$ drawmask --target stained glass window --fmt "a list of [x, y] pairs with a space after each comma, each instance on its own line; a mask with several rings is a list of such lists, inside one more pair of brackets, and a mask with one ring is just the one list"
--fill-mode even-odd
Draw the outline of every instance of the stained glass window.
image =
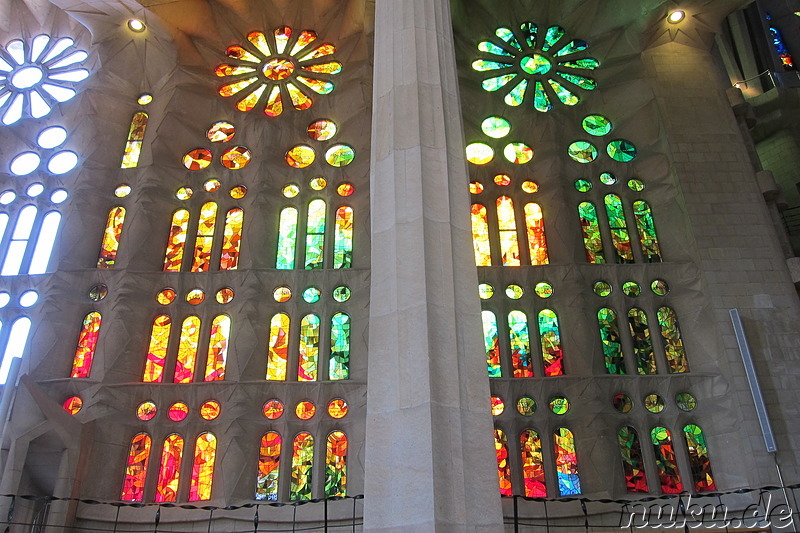
[[165, 439], [162, 450], [160, 466], [158, 474], [156, 490], [155, 502], [159, 503], [164, 502], [173, 502], [177, 500], [177, 492], [179, 484], [181, 464], [184, 444], [183, 438], [177, 434], [171, 434]]
[[200, 216], [194, 250], [194, 256], [191, 268], [191, 272], [204, 272], [209, 270], [218, 207], [215, 202], [207, 202], [201, 208]]
[[188, 210], [184, 209], [179, 209], [173, 215], [165, 255], [164, 266], [163, 271], [179, 272], [181, 268], [186, 241], [187, 235], [187, 230], [190, 216]]
[[646, 313], [642, 309], [636, 308], [632, 308], [628, 314], [628, 322], [630, 331], [633, 341], [634, 353], [637, 366], [637, 372], [642, 375], [651, 375], [656, 373], [656, 366]]
[[564, 374], [563, 359], [558, 318], [555, 312], [549, 309], [544, 309], [539, 313], [538, 318], [539, 331], [544, 367], [544, 376], [556, 376]]
[[151, 437], [146, 433], [139, 433], [132, 438], [128, 455], [125, 474], [122, 491], [120, 499], [124, 501], [139, 502], [143, 501], [145, 483], [152, 443]]
[[325, 497], [342, 497], [346, 495], [347, 473], [347, 463], [346, 465], [348, 446], [348, 441], [346, 435], [340, 431], [335, 431], [330, 433], [327, 439], [325, 488]]
[[151, 334], [145, 366], [143, 378], [143, 382], [161, 382], [163, 379], [163, 375], [166, 359], [171, 329], [171, 318], [166, 315], [159, 315], [154, 321]]
[[636, 224], [642, 250], [645, 261], [653, 263], [662, 261], [661, 253], [650, 206], [646, 201], [638, 200], [633, 203], [633, 207]]
[[278, 488], [281, 446], [282, 442], [279, 434], [275, 432], [268, 432], [261, 439], [255, 495], [255, 500], [278, 501]]
[[84, 318], [78, 341], [76, 350], [73, 361], [73, 366], [70, 378], [84, 378], [90, 375], [92, 364], [101, 326], [102, 320], [100, 313], [96, 312], [91, 312]]
[[190, 485], [189, 497], [189, 501], [204, 501], [211, 499], [211, 494], [216, 454], [217, 439], [212, 433], [206, 432], [199, 435], [196, 440]]
[[648, 492], [648, 488], [640, 442], [636, 431], [631, 426], [625, 426], [620, 429], [618, 433], [618, 441], [622, 458], [627, 491], [630, 493]]
[[681, 493], [683, 489], [673, 448], [671, 434], [669, 430], [663, 427], [654, 427], [651, 432], [651, 438], [654, 448], [656, 461], [662, 492], [666, 494], [676, 494]]
[[502, 262], [503, 266], [521, 266], [514, 208], [512, 199], [506, 196], [503, 196], [497, 199], [497, 209]]
[[290, 320], [288, 314], [280, 313], [273, 316], [270, 325], [270, 329], [269, 350], [267, 360], [267, 365], [266, 380], [285, 380], [287, 375], [288, 349]]
[[482, 313], [483, 331], [484, 341], [489, 377], [502, 377], [502, 371], [500, 361], [500, 354], [497, 321], [493, 312], [484, 310]]
[[213, 319], [211, 328], [204, 380], [205, 382], [223, 380], [225, 376], [228, 349], [230, 339], [231, 319], [228, 315], [218, 315]]
[[124, 222], [126, 211], [124, 207], [118, 206], [111, 209], [109, 213], [101, 245], [97, 266], [99, 268], [113, 268], [116, 263], [117, 254], [123, 229]]
[[690, 424], [683, 428], [689, 454], [690, 463], [695, 492], [704, 492], [717, 490], [711, 467], [704, 435], [702, 430], [698, 425]]
[[138, 166], [144, 136], [148, 121], [148, 115], [144, 112], [138, 112], [133, 115], [125, 148], [121, 164], [121, 168], [133, 168]]
[[605, 203], [613, 245], [616, 251], [616, 257], [617, 263], [633, 263], [634, 261], [631, 244], [621, 200], [619, 196], [613, 194], [605, 195], [604, 203]]
[[243, 219], [244, 213], [242, 209], [238, 208], [234, 208], [228, 211], [224, 228], [222, 247], [220, 258], [220, 270], [233, 270], [237, 269], [238, 265], [242, 234]]
[[306, 234], [305, 269], [321, 269], [324, 265], [324, 255], [323, 257], [324, 245], [326, 220], [326, 205], [323, 200], [317, 199], [310, 202], [308, 209], [307, 227]]
[[498, 467], [498, 475], [500, 494], [506, 496], [512, 496], [513, 493], [507, 441], [505, 433], [499, 429], [494, 429], [496, 455]]
[[336, 313], [331, 320], [331, 338], [330, 347], [331, 353], [329, 363], [329, 380], [338, 380], [349, 379], [350, 343], [351, 321], [349, 315], [342, 313]]
[[293, 269], [295, 264], [295, 253], [297, 234], [298, 210], [293, 207], [286, 207], [281, 211], [279, 223], [279, 229], [278, 244], [276, 264], [276, 269]]
[[531, 354], [527, 316], [522, 311], [511, 311], [508, 316], [508, 320], [511, 352], [513, 373], [514, 377], [533, 377], [534, 373], [531, 366]]
[[353, 208], [346, 206], [342, 206], [336, 210], [334, 233], [334, 255], [333, 268], [337, 269], [342, 268], [352, 268], [353, 242]]
[[548, 249], [545, 235], [543, 214], [539, 204], [533, 203], [527, 203], [524, 208], [529, 248], [531, 265], [540, 265], [549, 264]]
[[591, 202], [581, 202], [578, 208], [587, 262], [597, 264], [604, 264], [606, 261], [604, 253], [596, 208]]
[[491, 266], [491, 257], [487, 211], [483, 205], [479, 204], [473, 204], [471, 211], [473, 242], [476, 264], [478, 266]]
[[620, 334], [617, 319], [617, 315], [615, 311], [609, 308], [601, 308], [597, 314], [601, 341], [606, 369], [609, 374], [613, 374], [622, 375], [626, 373], [624, 363], [622, 347], [620, 341]]
[[308, 433], [303, 432], [297, 435], [293, 442], [293, 447], [291, 471], [290, 501], [305, 500], [310, 500], [312, 496], [312, 470], [314, 450], [314, 438]]
[[525, 429], [520, 436], [520, 443], [522, 462], [522, 470], [524, 489], [524, 495], [527, 497], [546, 497], [547, 495], [543, 462], [542, 447], [541, 441], [536, 431], [532, 429]]
[[[33, 275], [45, 273], [48, 265], [60, 223], [61, 219], [61, 214], [55, 211], [51, 211], [44, 216], [28, 271], [28, 273]], [[0, 238], [1, 240], [3, 231], [0, 229]], [[1, 221], [0, 225], [4, 225]]]
[[568, 428], [560, 428], [554, 431], [554, 445], [559, 493], [560, 496], [576, 495], [581, 494], [581, 486], [578, 471], [578, 465], [573, 434]]
[[182, 323], [177, 359], [174, 375], [174, 383], [189, 383], [193, 381], [198, 352], [201, 321], [197, 316], [189, 316]]
[[308, 314], [301, 320], [300, 333], [299, 353], [298, 376], [298, 381], [316, 381], [320, 334], [320, 320], [318, 316], [314, 314]]
[[17, 217], [16, 223], [9, 242], [5, 259], [3, 263], [0, 275], [7, 276], [19, 275], [25, 253], [32, 232], [38, 211], [36, 207], [32, 205], [28, 205], [21, 209]]
[[668, 365], [669, 373], [682, 373], [689, 372], [689, 368], [677, 316], [674, 310], [666, 306], [659, 308], [657, 313], [661, 334], [664, 340], [664, 347]]

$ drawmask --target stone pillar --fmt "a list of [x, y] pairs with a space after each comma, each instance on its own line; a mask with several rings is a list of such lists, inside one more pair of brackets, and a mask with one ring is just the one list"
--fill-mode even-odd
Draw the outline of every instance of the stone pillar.
[[473, 531], [503, 531], [489, 404], [490, 393], [482, 341], [477, 274], [472, 250], [467, 175], [448, 0], [376, 0], [374, 95], [371, 182], [372, 250], [365, 489], [365, 530], [386, 532]]

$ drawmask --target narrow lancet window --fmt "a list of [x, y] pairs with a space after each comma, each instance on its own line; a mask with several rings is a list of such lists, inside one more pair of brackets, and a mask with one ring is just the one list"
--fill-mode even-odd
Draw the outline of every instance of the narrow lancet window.
[[689, 372], [689, 366], [682, 339], [677, 316], [674, 310], [668, 307], [662, 307], [657, 311], [658, 320], [664, 342], [664, 347], [668, 365], [669, 373], [684, 373]]
[[148, 120], [148, 115], [144, 112], [138, 112], [133, 115], [121, 165], [121, 168], [133, 168], [138, 166], [144, 136]]
[[549, 309], [544, 309], [539, 313], [538, 318], [539, 331], [544, 369], [544, 376], [558, 376], [564, 374], [563, 359], [559, 323], [558, 318], [555, 312]]
[[218, 315], [213, 319], [210, 334], [206, 363], [206, 367], [204, 379], [205, 382], [213, 381], [224, 380], [230, 339], [231, 321], [230, 317], [226, 315]]
[[[43, 219], [28, 272], [33, 275], [45, 273], [51, 256], [61, 219], [61, 214], [55, 211], [50, 211]], [[2, 237], [2, 231], [0, 231], [0, 240]]]
[[336, 212], [334, 234], [334, 252], [333, 269], [352, 268], [353, 250], [353, 228], [354, 218], [353, 208], [346, 206], [339, 208]]
[[84, 318], [78, 341], [76, 350], [73, 361], [73, 366], [71, 374], [71, 378], [84, 378], [89, 377], [91, 370], [100, 330], [102, 319], [101, 314], [97, 312], [91, 312]]
[[151, 451], [152, 441], [151, 437], [146, 433], [139, 433], [133, 437], [128, 454], [125, 475], [121, 497], [121, 501], [138, 502], [143, 502], [145, 484], [148, 465]]
[[471, 211], [473, 242], [476, 266], [491, 266], [491, 257], [487, 211], [483, 205], [473, 203]]
[[280, 463], [281, 447], [282, 442], [279, 434], [275, 432], [268, 432], [262, 437], [260, 445], [259, 459], [255, 495], [255, 500], [278, 501], [278, 487]]
[[602, 264], [606, 263], [597, 213], [594, 205], [590, 202], [581, 202], [578, 208], [587, 262], [595, 264]]
[[634, 215], [643, 255], [647, 262], [653, 263], [662, 261], [661, 253], [650, 206], [647, 202], [640, 200], [633, 203]]
[[634, 263], [634, 258], [633, 253], [622, 204], [620, 197], [613, 194], [605, 195], [604, 201], [608, 218], [612, 241], [614, 247], [616, 252], [616, 263]]
[[642, 309], [636, 308], [632, 308], [628, 314], [628, 320], [630, 332], [632, 337], [638, 374], [643, 375], [651, 375], [656, 373], [656, 365], [654, 355], [652, 342], [646, 314]]
[[181, 269], [187, 236], [187, 230], [190, 217], [188, 209], [179, 209], [173, 215], [170, 228], [169, 237], [166, 249], [163, 271], [179, 272]]
[[699, 493], [717, 490], [710, 464], [706, 442], [702, 429], [698, 426], [690, 423], [683, 428], [689, 454], [690, 463], [692, 476], [694, 484], [694, 491]]
[[662, 492], [666, 494], [676, 494], [681, 493], [683, 489], [677, 465], [670, 431], [663, 427], [654, 427], [651, 432], [651, 438], [654, 448], [660, 483]]
[[205, 272], [209, 270], [215, 229], [218, 206], [215, 202], [207, 202], [201, 208], [200, 216], [194, 250], [194, 256], [191, 268], [191, 272]]
[[513, 373], [514, 377], [533, 377], [534, 373], [531, 364], [531, 357], [529, 333], [527, 317], [522, 311], [511, 311], [508, 316], [509, 334]]
[[325, 497], [342, 497], [346, 496], [347, 475], [347, 461], [348, 441], [346, 435], [340, 431], [335, 431], [330, 433], [327, 439], [325, 488]]
[[217, 439], [212, 433], [206, 432], [198, 436], [195, 445], [194, 459], [192, 467], [189, 496], [189, 501], [203, 501], [211, 499], [211, 494], [216, 454]]
[[166, 315], [160, 315], [154, 320], [150, 339], [143, 378], [143, 382], [162, 382], [168, 347], [171, 328], [171, 318]]
[[494, 429], [495, 439], [495, 444], [498, 469], [498, 477], [500, 494], [506, 496], [512, 496], [513, 494], [507, 440], [505, 433], [499, 429]]
[[546, 497], [547, 495], [543, 462], [542, 445], [538, 433], [532, 429], [527, 429], [522, 432], [520, 436], [520, 442], [522, 465], [522, 471], [525, 495], [527, 497]]
[[294, 440], [293, 445], [291, 472], [291, 477], [290, 500], [295, 501], [310, 500], [312, 496], [312, 470], [314, 450], [314, 438], [308, 433], [303, 432], [297, 435]]
[[15, 226], [9, 242], [5, 259], [0, 275], [7, 276], [19, 275], [25, 253], [34, 225], [38, 211], [36, 207], [32, 205], [27, 205], [18, 214]]
[[543, 213], [541, 207], [536, 203], [528, 203], [524, 208], [530, 257], [531, 265], [544, 265], [549, 264], [548, 250], [545, 233]]
[[297, 237], [298, 210], [293, 207], [286, 207], [281, 211], [279, 223], [279, 229], [277, 255], [276, 264], [276, 269], [293, 269], [295, 265], [295, 253]]
[[620, 429], [618, 433], [618, 441], [622, 458], [627, 491], [630, 493], [645, 493], [649, 491], [647, 482], [640, 442], [635, 429], [629, 426], [625, 426]]
[[503, 196], [497, 199], [497, 209], [501, 254], [503, 266], [519, 266], [521, 265], [514, 207], [512, 199], [506, 196]]
[[318, 199], [310, 202], [308, 209], [306, 236], [305, 269], [322, 269], [324, 265], [324, 245], [326, 221], [326, 203], [322, 200]]
[[331, 338], [330, 347], [331, 353], [329, 363], [329, 380], [344, 380], [349, 379], [350, 345], [350, 339], [351, 323], [349, 315], [342, 313], [337, 313], [332, 317], [331, 324]]
[[98, 268], [113, 268], [115, 265], [126, 213], [125, 207], [117, 206], [112, 209], [109, 213], [102, 241], [100, 253], [97, 265]]
[[193, 381], [197, 359], [201, 321], [197, 316], [189, 316], [184, 320], [182, 324], [176, 365], [174, 375], [174, 383], [189, 383]]
[[228, 211], [224, 228], [222, 246], [220, 258], [220, 270], [234, 270], [238, 268], [239, 256], [241, 244], [244, 211], [239, 208], [235, 208]]
[[581, 486], [578, 471], [578, 463], [573, 434], [568, 428], [558, 428], [554, 434], [554, 445], [559, 493], [560, 496], [578, 495], [581, 494]]
[[273, 316], [270, 325], [270, 333], [266, 377], [267, 380], [286, 380], [287, 374], [288, 350], [290, 319], [288, 314], [280, 313]]
[[298, 376], [298, 381], [316, 381], [320, 334], [320, 320], [318, 316], [314, 314], [308, 314], [301, 320], [300, 331], [299, 353]]
[[610, 374], [622, 375], [626, 374], [618, 324], [616, 312], [612, 309], [608, 308], [601, 308], [597, 313], [601, 343], [606, 370]]
[[502, 372], [500, 360], [500, 353], [497, 321], [493, 312], [484, 310], [482, 313], [483, 333], [487, 364], [489, 377], [502, 377]]
[[156, 486], [156, 493], [155, 502], [159, 503], [176, 501], [180, 478], [180, 474], [184, 443], [183, 438], [177, 434], [171, 434], [164, 441]]

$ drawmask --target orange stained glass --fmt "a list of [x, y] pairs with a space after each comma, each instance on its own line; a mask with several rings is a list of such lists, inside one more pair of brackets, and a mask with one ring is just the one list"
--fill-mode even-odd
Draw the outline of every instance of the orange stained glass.
[[174, 383], [189, 383], [193, 381], [198, 352], [201, 321], [197, 316], [189, 316], [184, 320], [182, 325], [176, 365], [174, 375]]
[[209, 270], [217, 212], [217, 204], [214, 202], [207, 202], [202, 206], [199, 220], [197, 236], [194, 249], [194, 257], [191, 269], [191, 272], [205, 272]]
[[528, 429], [522, 432], [520, 436], [520, 447], [521, 451], [523, 480], [525, 493], [525, 497], [547, 497], [547, 492], [545, 482], [545, 476], [543, 463], [542, 446], [541, 441], [536, 431]]
[[294, 168], [305, 168], [312, 164], [315, 160], [316, 154], [313, 148], [306, 145], [297, 145], [286, 152], [286, 161], [288, 165]]
[[237, 270], [242, 234], [243, 218], [244, 214], [243, 210], [239, 208], [234, 208], [227, 212], [223, 236], [222, 248], [220, 258], [220, 270]]
[[133, 115], [126, 144], [121, 164], [121, 168], [133, 168], [138, 166], [138, 162], [140, 157], [143, 140], [148, 120], [148, 115], [144, 112], [138, 112]]
[[334, 45], [327, 43], [318, 47], [310, 52], [299, 58], [299, 61], [302, 62], [323, 57], [327, 55], [332, 55], [336, 50]]
[[347, 415], [349, 409], [346, 400], [339, 398], [337, 398], [330, 401], [327, 408], [329, 416], [336, 419], [340, 419]]
[[288, 350], [290, 319], [288, 314], [280, 313], [273, 316], [271, 320], [270, 327], [269, 352], [268, 351], [266, 378], [268, 380], [286, 380], [287, 374]]
[[545, 233], [543, 214], [540, 206], [536, 203], [527, 203], [524, 208], [529, 248], [531, 265], [542, 265], [549, 264], [548, 250]]
[[314, 438], [308, 433], [303, 432], [296, 436], [293, 443], [290, 496], [290, 501], [305, 500], [310, 500], [312, 495], [312, 470], [314, 450]]
[[284, 411], [284, 407], [283, 403], [276, 399], [271, 399], [264, 403], [263, 410], [264, 415], [267, 419], [274, 420], [279, 419], [283, 415]]
[[276, 54], [283, 54], [290, 38], [292, 34], [292, 29], [287, 26], [283, 26], [275, 29], [274, 31], [276, 46]]
[[226, 142], [231, 140], [235, 135], [235, 127], [232, 123], [225, 121], [219, 121], [212, 125], [207, 132], [207, 138], [212, 142]]
[[229, 169], [236, 170], [243, 168], [249, 164], [252, 158], [252, 154], [250, 150], [242, 146], [234, 146], [224, 152], [220, 158], [220, 161], [223, 166]]
[[503, 196], [497, 199], [497, 208], [499, 231], [501, 254], [503, 266], [521, 266], [517, 235], [517, 231], [513, 201], [508, 196]]
[[230, 336], [231, 320], [229, 316], [225, 315], [217, 315], [212, 322], [204, 381], [208, 382], [213, 381], [223, 380], [225, 375], [226, 366]]
[[82, 399], [77, 396], [73, 396], [66, 399], [63, 404], [63, 408], [71, 415], [75, 415], [82, 409], [83, 403]]
[[262, 71], [265, 77], [273, 81], [281, 81], [287, 78], [293, 74], [295, 69], [294, 63], [289, 59], [274, 57], [263, 64]]
[[325, 484], [325, 497], [346, 497], [347, 468], [346, 459], [347, 459], [348, 441], [346, 435], [340, 431], [335, 431], [330, 433], [327, 439], [326, 467]]
[[187, 169], [192, 171], [199, 170], [206, 168], [210, 165], [213, 159], [213, 156], [210, 150], [203, 148], [198, 148], [190, 151], [184, 155], [182, 160], [183, 164]]
[[273, 55], [268, 44], [264, 32], [256, 31], [251, 33], [247, 35], [248, 40], [265, 56], [269, 56]]
[[252, 67], [241, 66], [237, 66], [226, 64], [221, 64], [215, 68], [215, 73], [218, 77], [235, 76], [243, 74], [247, 74], [256, 72], [256, 69]]
[[189, 501], [203, 501], [211, 499], [211, 494], [216, 453], [217, 439], [212, 433], [207, 432], [200, 434], [196, 440], [189, 495]]
[[156, 416], [157, 412], [157, 408], [156, 404], [152, 401], [145, 401], [138, 406], [136, 414], [138, 419], [144, 421], [148, 421], [152, 419]]
[[226, 304], [232, 301], [234, 297], [234, 292], [232, 288], [226, 287], [218, 290], [215, 296], [216, 301], [221, 304]]
[[317, 368], [319, 348], [320, 330], [320, 320], [318, 316], [314, 314], [308, 314], [302, 319], [300, 329], [299, 359], [298, 370], [298, 381], [316, 381], [317, 377]]
[[353, 209], [348, 206], [342, 206], [336, 210], [335, 224], [334, 229], [334, 269], [352, 268], [353, 244], [353, 228], [354, 216]]
[[347, 197], [351, 195], [355, 192], [355, 187], [350, 183], [341, 183], [337, 188], [337, 194], [343, 197]]
[[334, 90], [334, 84], [330, 82], [314, 79], [308, 78], [304, 76], [297, 76], [297, 80], [315, 92], [319, 94], [328, 94]]
[[282, 97], [279, 84], [272, 87], [272, 88], [269, 94], [266, 106], [265, 106], [264, 114], [270, 117], [275, 117], [281, 114], [283, 109]]
[[210, 179], [203, 183], [203, 187], [205, 191], [210, 192], [215, 192], [220, 189], [221, 185], [220, 181], [217, 179]]
[[219, 402], [215, 400], [208, 400], [201, 405], [200, 410], [200, 416], [205, 420], [214, 420], [220, 415], [221, 411], [221, 407]]
[[168, 416], [171, 420], [175, 422], [179, 422], [183, 420], [188, 416], [189, 408], [185, 403], [181, 402], [176, 402], [169, 407], [168, 412]]
[[266, 84], [260, 84], [258, 88], [257, 88], [251, 92], [246, 96], [237, 102], [236, 107], [239, 110], [244, 112], [251, 111], [259, 101], [267, 86]]
[[307, 96], [296, 86], [292, 83], [287, 83], [286, 88], [288, 91], [293, 107], [298, 110], [304, 110], [310, 108], [312, 104], [312, 100]]
[[75, 378], [83, 378], [89, 376], [98, 339], [102, 320], [100, 313], [96, 312], [91, 312], [84, 318], [77, 345], [76, 351], [74, 356], [72, 372], [70, 377]]
[[314, 403], [310, 401], [302, 401], [297, 404], [296, 408], [295, 413], [298, 418], [302, 420], [308, 420], [314, 417], [316, 411], [316, 407]]
[[501, 495], [508, 496], [513, 496], [512, 488], [507, 441], [505, 434], [501, 429], [494, 429], [496, 455], [498, 467], [498, 474], [499, 486]]
[[488, 221], [486, 208], [480, 204], [473, 204], [471, 212], [473, 243], [476, 263], [477, 266], [491, 266], [491, 253], [490, 249]]
[[278, 497], [278, 490], [279, 472], [281, 448], [281, 438], [279, 434], [275, 432], [268, 432], [261, 439], [255, 496], [255, 500], [277, 501]]
[[201, 289], [197, 288], [189, 291], [186, 295], [185, 300], [192, 305], [198, 305], [203, 302], [205, 298], [205, 292]]
[[296, 42], [289, 53], [289, 55], [294, 56], [301, 51], [311, 43], [317, 39], [317, 33], [311, 30], [302, 30]]
[[173, 502], [177, 500], [177, 492], [179, 484], [180, 472], [184, 443], [183, 438], [177, 434], [171, 434], [165, 439], [162, 450], [160, 466], [158, 473], [155, 500], [156, 503], [169, 502]]
[[171, 329], [171, 318], [166, 315], [159, 315], [154, 321], [146, 360], [143, 378], [143, 382], [162, 382]]
[[251, 77], [245, 79], [226, 84], [221, 87], [218, 92], [221, 96], [225, 97], [229, 97], [235, 95], [248, 87], [259, 79], [256, 77]]
[[118, 206], [111, 209], [108, 216], [97, 265], [98, 268], [113, 268], [115, 265], [126, 213], [125, 207]]
[[328, 62], [314, 65], [303, 66], [302, 69], [306, 71], [315, 73], [334, 74], [338, 74], [342, 69], [342, 64], [337, 61]]
[[238, 185], [231, 188], [230, 193], [231, 198], [236, 199], [240, 199], [245, 197], [247, 193], [247, 188], [243, 185]]
[[173, 215], [166, 250], [163, 271], [179, 272], [181, 268], [187, 235], [187, 230], [190, 217], [188, 209], [178, 209]]
[[168, 305], [172, 303], [176, 297], [176, 293], [174, 289], [169, 288], [165, 288], [158, 293], [156, 297], [157, 302], [162, 305]]
[[234, 45], [226, 48], [226, 55], [232, 58], [237, 59], [248, 62], [256, 63], [260, 63], [262, 59], [260, 59], [249, 52], [245, 49], [238, 45]]
[[152, 444], [152, 438], [146, 433], [139, 433], [132, 438], [129, 451], [121, 496], [121, 501], [139, 502], [143, 501], [144, 492], [147, 470]]
[[308, 135], [312, 140], [323, 141], [331, 139], [337, 133], [337, 126], [333, 121], [325, 119], [321, 119], [313, 122], [307, 127], [307, 131]]

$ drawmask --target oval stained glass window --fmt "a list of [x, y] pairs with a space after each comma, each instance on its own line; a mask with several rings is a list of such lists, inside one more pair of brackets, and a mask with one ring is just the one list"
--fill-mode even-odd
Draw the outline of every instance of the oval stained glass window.
[[491, 298], [494, 294], [494, 290], [493, 286], [487, 283], [480, 283], [479, 286], [479, 293], [480, 299], [486, 300]]
[[220, 189], [221, 185], [220, 181], [217, 179], [211, 179], [206, 181], [203, 185], [203, 189], [207, 192], [215, 192]]
[[539, 297], [544, 299], [549, 298], [553, 295], [554, 291], [553, 287], [550, 283], [546, 282], [541, 282], [536, 284], [534, 291]]
[[77, 396], [73, 396], [66, 399], [63, 404], [63, 408], [71, 415], [74, 415], [81, 411], [83, 404], [83, 402], [81, 398]]
[[177, 199], [182, 200], [186, 200], [192, 197], [193, 193], [193, 188], [186, 186], [178, 188], [175, 195]]
[[310, 139], [318, 141], [323, 141], [331, 139], [337, 133], [337, 126], [333, 121], [325, 119], [319, 119], [308, 125], [307, 132]]
[[39, 156], [33, 152], [25, 152], [18, 155], [12, 159], [9, 168], [12, 174], [19, 176], [27, 175], [37, 169], [41, 160]]
[[628, 180], [627, 185], [632, 191], [639, 192], [643, 191], [645, 189], [645, 185], [643, 181], [639, 179], [633, 179]]
[[511, 184], [511, 177], [506, 174], [499, 174], [494, 177], [494, 183], [499, 186], [507, 186]]
[[225, 121], [220, 121], [213, 124], [207, 131], [207, 138], [212, 142], [228, 142], [236, 135], [235, 127], [232, 123]]
[[507, 287], [505, 292], [507, 297], [513, 300], [517, 300], [521, 298], [524, 294], [524, 290], [520, 285], [512, 284]]
[[614, 395], [612, 402], [615, 409], [621, 413], [626, 413], [630, 412], [633, 406], [633, 403], [630, 397], [625, 394], [619, 393]]
[[466, 148], [466, 157], [468, 162], [477, 165], [486, 165], [494, 159], [494, 150], [489, 146], [483, 143], [471, 143]]
[[217, 291], [215, 298], [218, 303], [222, 304], [226, 304], [232, 301], [234, 297], [234, 293], [233, 289], [229, 288], [228, 286]]
[[597, 158], [598, 152], [595, 146], [588, 142], [584, 141], [576, 141], [569, 145], [567, 152], [570, 158], [579, 163], [585, 164], [593, 162]]
[[8, 190], [1, 193], [0, 196], [0, 205], [7, 205], [13, 202], [16, 198], [16, 193], [10, 190]]
[[272, 420], [279, 419], [283, 415], [284, 411], [284, 407], [283, 403], [276, 399], [271, 399], [266, 402], [263, 406], [263, 413], [266, 418]]
[[590, 115], [582, 120], [582, 128], [589, 134], [595, 136], [602, 136], [610, 133], [613, 128], [611, 121], [607, 118], [601, 115]]
[[569, 409], [569, 402], [567, 398], [563, 396], [556, 396], [550, 399], [548, 406], [552, 412], [557, 415], [562, 415], [567, 413]]
[[168, 412], [168, 416], [170, 420], [177, 422], [184, 420], [187, 417], [189, 410], [188, 406], [182, 402], [176, 402], [169, 407]]
[[648, 394], [644, 399], [644, 405], [647, 410], [652, 413], [659, 413], [664, 410], [665, 404], [663, 398], [657, 394]]
[[214, 420], [220, 415], [221, 411], [221, 406], [219, 402], [215, 400], [208, 400], [203, 403], [200, 408], [200, 416], [205, 420]]
[[39, 196], [44, 190], [44, 185], [40, 183], [33, 183], [26, 189], [26, 193], [29, 197], [33, 198]]
[[309, 186], [312, 190], [319, 191], [324, 190], [327, 185], [327, 180], [323, 177], [313, 177], [309, 182]]
[[612, 292], [612, 286], [607, 282], [601, 280], [595, 282], [593, 286], [593, 290], [598, 296], [605, 297], [609, 296]]
[[655, 279], [651, 284], [651, 288], [652, 292], [658, 296], [666, 296], [670, 290], [668, 285], [666, 281], [659, 279]]
[[289, 166], [295, 168], [304, 168], [309, 166], [315, 161], [316, 155], [314, 149], [306, 145], [297, 145], [287, 151], [285, 158], [286, 161]]
[[607, 147], [607, 154], [613, 159], [620, 162], [629, 162], [636, 158], [637, 152], [635, 145], [629, 141], [619, 139], [621, 140], [615, 140], [610, 142]]
[[486, 118], [482, 121], [481, 126], [483, 133], [490, 137], [497, 139], [507, 136], [511, 130], [511, 126], [508, 120], [501, 117], [494, 116]]
[[282, 190], [282, 194], [287, 198], [292, 198], [296, 197], [299, 193], [300, 189], [296, 184], [290, 184], [285, 186]]
[[345, 286], [337, 286], [333, 291], [332, 295], [333, 299], [337, 302], [342, 303], [350, 299], [351, 291], [349, 287]]
[[290, 288], [285, 286], [281, 286], [276, 288], [273, 292], [273, 296], [276, 302], [282, 303], [291, 300], [292, 292]]
[[307, 303], [315, 303], [319, 301], [321, 295], [321, 291], [315, 287], [309, 287], [304, 291], [302, 296], [304, 301]]
[[116, 197], [121, 198], [125, 197], [129, 195], [131, 191], [131, 187], [127, 184], [121, 184], [115, 188], [114, 194]]
[[97, 302], [103, 300], [108, 294], [108, 289], [106, 285], [102, 284], [97, 284], [90, 289], [88, 295], [90, 300]]
[[539, 188], [538, 184], [535, 182], [527, 180], [529, 181], [524, 181], [521, 185], [523, 192], [530, 194], [538, 192]]
[[346, 401], [340, 398], [337, 398], [330, 401], [327, 408], [328, 413], [332, 418], [339, 419], [343, 418], [347, 414], [349, 409]]
[[176, 291], [171, 288], [165, 288], [158, 293], [156, 297], [157, 302], [162, 305], [166, 305], [171, 304], [174, 300], [176, 296]]
[[589, 192], [592, 188], [592, 183], [587, 180], [581, 179], [577, 179], [574, 184], [575, 188], [578, 192], [584, 193]]
[[483, 184], [478, 181], [472, 181], [474, 182], [470, 182], [469, 187], [471, 195], [472, 194], [479, 194], [483, 192], [484, 188]]
[[10, 294], [4, 291], [0, 291], [0, 308], [4, 307], [10, 302], [11, 298]]
[[203, 302], [205, 298], [205, 294], [203, 290], [199, 289], [191, 289], [187, 294], [185, 299], [189, 304], [193, 305], [197, 305]]
[[697, 402], [694, 396], [689, 393], [684, 392], [676, 394], [676, 403], [679, 409], [686, 412], [690, 412], [696, 408]]
[[344, 197], [348, 197], [353, 194], [355, 189], [353, 185], [349, 183], [341, 183], [337, 188], [337, 195]]
[[152, 401], [145, 401], [138, 406], [136, 413], [137, 419], [144, 421], [148, 421], [152, 419], [156, 416], [157, 412], [157, 408], [156, 404]]
[[522, 396], [517, 402], [517, 410], [521, 415], [526, 416], [531, 416], [535, 413], [536, 409], [536, 405], [535, 401], [531, 398], [527, 396]]
[[309, 420], [314, 416], [316, 411], [316, 407], [314, 403], [310, 401], [302, 401], [297, 404], [295, 411], [296, 416], [301, 420]]
[[337, 144], [328, 149], [325, 154], [325, 159], [328, 164], [334, 167], [341, 167], [346, 166], [352, 163], [355, 157], [355, 151], [351, 146], [344, 144]]
[[613, 185], [617, 183], [618, 179], [616, 175], [610, 172], [604, 172], [600, 174], [599, 178], [601, 182], [606, 185]]
[[192, 171], [205, 169], [210, 165], [213, 159], [213, 156], [210, 150], [203, 148], [197, 148], [188, 152], [183, 156], [182, 161], [183, 164], [187, 169]]
[[53, 126], [44, 129], [38, 134], [36, 143], [42, 148], [47, 149], [52, 149], [61, 145], [67, 139], [67, 131], [65, 128], [58, 126]]
[[491, 396], [491, 413], [493, 416], [497, 416], [501, 415], [504, 411], [505, 407], [504, 401], [500, 397], [496, 396]]
[[61, 203], [66, 200], [68, 196], [68, 192], [64, 189], [55, 189], [52, 193], [50, 197], [50, 201], [56, 204]]
[[636, 297], [640, 295], [641, 289], [638, 283], [631, 281], [623, 283], [622, 290], [625, 295], [631, 297]]
[[232, 199], [241, 199], [245, 197], [247, 193], [247, 188], [243, 185], [239, 185], [232, 187], [229, 193]]
[[223, 166], [229, 169], [236, 170], [243, 168], [249, 164], [252, 158], [250, 150], [242, 146], [234, 146], [224, 152], [220, 158], [220, 161]]
[[505, 146], [503, 152], [506, 159], [510, 162], [516, 164], [526, 164], [531, 161], [534, 155], [534, 152], [532, 148], [526, 144], [519, 142], [514, 143], [510, 143]]

